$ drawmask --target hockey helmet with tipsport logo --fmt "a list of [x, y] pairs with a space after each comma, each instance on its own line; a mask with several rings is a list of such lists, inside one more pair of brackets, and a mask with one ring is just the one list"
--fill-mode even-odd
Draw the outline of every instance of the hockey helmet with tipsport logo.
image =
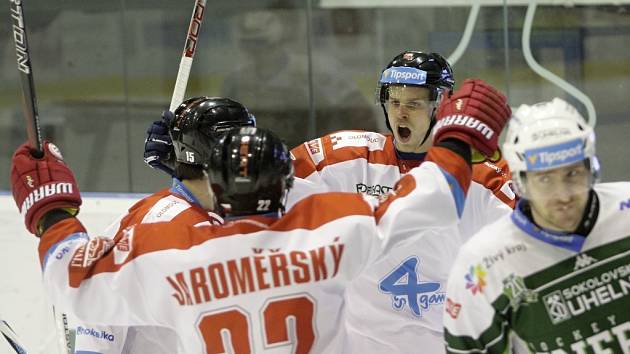
[[509, 125], [502, 151], [509, 165], [517, 191], [522, 197], [527, 195], [524, 177], [526, 171], [541, 171], [550, 170], [570, 165], [583, 160], [591, 172], [591, 185], [597, 182], [599, 175], [599, 165], [595, 152], [595, 135], [592, 127], [587, 124], [577, 109], [559, 97], [552, 100], [531, 105], [521, 105], [514, 113]]
[[268, 130], [251, 127], [230, 130], [213, 148], [208, 168], [208, 174], [212, 188], [218, 200], [224, 207], [228, 215], [234, 216], [283, 212], [288, 191], [293, 185], [294, 171], [288, 148], [277, 135]]
[[[453, 72], [450, 65], [446, 59], [437, 53], [426, 53], [418, 51], [405, 51], [396, 56], [392, 60], [382, 72], [378, 83], [377, 94], [377, 99], [383, 109], [385, 115], [387, 128], [391, 130], [388, 118], [385, 104], [389, 98], [389, 90], [391, 86], [416, 86], [429, 88], [430, 92], [429, 99], [436, 102], [436, 107], [444, 93], [451, 94], [455, 84]], [[435, 119], [435, 109], [430, 116], [433, 123]]]
[[234, 128], [245, 126], [256, 126], [255, 117], [240, 103], [228, 98], [200, 96], [188, 99], [176, 108], [173, 119], [169, 128], [177, 161], [185, 164], [202, 166], [207, 163], [211, 149], [226, 132]]

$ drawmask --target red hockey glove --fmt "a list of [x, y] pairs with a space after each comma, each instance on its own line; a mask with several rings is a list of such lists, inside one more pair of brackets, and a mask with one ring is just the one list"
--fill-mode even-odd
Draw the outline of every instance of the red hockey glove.
[[511, 115], [511, 110], [504, 95], [482, 80], [478, 79], [466, 79], [460, 89], [450, 97], [444, 99], [438, 108], [436, 125], [434, 129], [434, 144], [447, 138], [455, 138], [468, 144], [487, 156], [492, 156], [498, 147], [498, 138]]
[[11, 180], [11, 186], [14, 199], [21, 213], [25, 218], [25, 224], [30, 233], [37, 234], [37, 225], [41, 217], [53, 209], [65, 209], [74, 215], [77, 211], [82, 202], [73, 173], [66, 165], [57, 147], [53, 143], [43, 142], [44, 157], [37, 159], [31, 155], [31, 148], [26, 144], [21, 145], [14, 154], [12, 159]]

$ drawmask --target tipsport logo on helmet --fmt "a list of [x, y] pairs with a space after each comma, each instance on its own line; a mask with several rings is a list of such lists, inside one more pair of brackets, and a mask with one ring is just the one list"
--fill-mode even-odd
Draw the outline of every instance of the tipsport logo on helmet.
[[584, 152], [583, 143], [579, 138], [565, 143], [536, 149], [528, 150], [525, 151], [526, 164], [528, 170], [542, 170], [565, 165], [583, 160], [586, 158]]
[[385, 70], [382, 74], [380, 81], [380, 83], [385, 84], [403, 84], [418, 85], [422, 85], [426, 84], [427, 76], [427, 72], [415, 68], [407, 67], [392, 67]]

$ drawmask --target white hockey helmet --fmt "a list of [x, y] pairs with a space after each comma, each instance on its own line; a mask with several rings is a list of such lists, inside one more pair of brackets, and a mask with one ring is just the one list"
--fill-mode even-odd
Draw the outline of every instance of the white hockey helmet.
[[552, 100], [531, 105], [521, 105], [514, 113], [509, 125], [505, 141], [502, 150], [512, 173], [512, 177], [518, 194], [527, 197], [524, 182], [524, 171], [539, 171], [553, 169], [572, 164], [579, 161], [586, 161], [592, 173], [591, 183], [595, 183], [599, 177], [599, 165], [595, 153], [595, 135], [593, 130], [574, 107], [558, 97]]

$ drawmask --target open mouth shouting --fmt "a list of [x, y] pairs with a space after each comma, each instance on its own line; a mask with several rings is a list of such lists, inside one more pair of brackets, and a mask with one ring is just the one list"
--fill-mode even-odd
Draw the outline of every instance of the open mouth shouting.
[[412, 133], [410, 128], [404, 125], [398, 125], [397, 130], [397, 132], [398, 138], [401, 143], [405, 143], [409, 142]]

